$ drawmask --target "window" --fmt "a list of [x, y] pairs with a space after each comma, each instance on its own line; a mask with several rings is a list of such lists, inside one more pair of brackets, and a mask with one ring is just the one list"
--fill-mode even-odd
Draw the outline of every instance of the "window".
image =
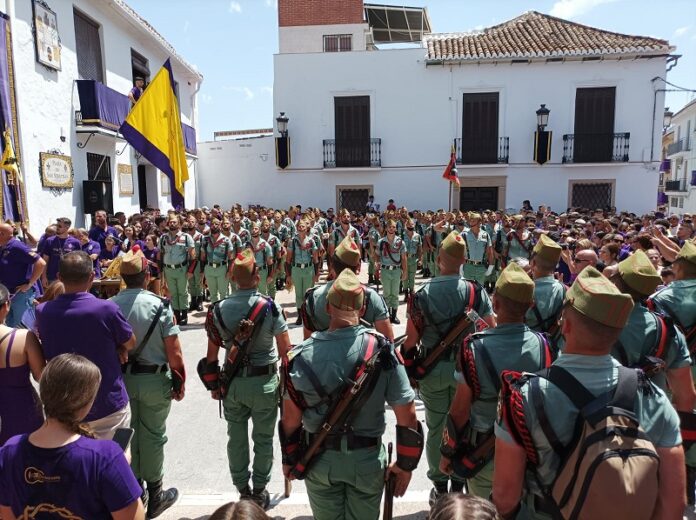
[[588, 183], [578, 182], [572, 184], [571, 195], [571, 207], [598, 208], [610, 208], [613, 204], [613, 189], [614, 187], [612, 183], [602, 183], [596, 182]]
[[143, 77], [146, 84], [149, 83], [150, 73], [148, 62], [147, 58], [146, 58], [139, 53], [132, 49], [131, 50], [131, 55], [132, 77], [133, 81], [135, 81], [135, 77]]
[[465, 164], [494, 164], [498, 162], [499, 122], [499, 92], [485, 92], [481, 93], [463, 93], [462, 126], [461, 151], [461, 161]]
[[678, 205], [678, 201], [677, 197], [670, 197], [670, 207], [677, 207]]
[[86, 155], [87, 157], [87, 162], [88, 180], [95, 180], [111, 182], [112, 180], [111, 174], [110, 157], [98, 154], [88, 152]]
[[684, 199], [683, 197], [679, 197], [678, 200], [679, 204], [678, 206], [679, 208], [683, 208], [684, 206]]
[[605, 87], [601, 88], [580, 88], [576, 89], [574, 132], [574, 154], [573, 161], [577, 163], [586, 162], [608, 162], [612, 160], [614, 141], [615, 87]]
[[346, 52], [352, 50], [352, 35], [348, 34], [344, 34], [342, 35], [324, 35], [324, 52]]
[[101, 26], [78, 11], [74, 10], [74, 22], [78, 68], [79, 79], [95, 80], [103, 83], [103, 77], [102, 54], [100, 36], [99, 31]]
[[659, 186], [663, 186], [664, 184], [664, 172], [660, 172], [659, 175]]
[[337, 167], [370, 167], [370, 96], [353, 96], [351, 97], [334, 97], [335, 121], [335, 159]]

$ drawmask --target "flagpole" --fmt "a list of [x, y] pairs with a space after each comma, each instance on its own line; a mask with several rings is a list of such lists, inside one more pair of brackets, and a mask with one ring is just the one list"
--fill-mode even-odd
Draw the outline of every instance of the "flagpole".
[[452, 181], [448, 182], [448, 212], [451, 212], [452, 208]]

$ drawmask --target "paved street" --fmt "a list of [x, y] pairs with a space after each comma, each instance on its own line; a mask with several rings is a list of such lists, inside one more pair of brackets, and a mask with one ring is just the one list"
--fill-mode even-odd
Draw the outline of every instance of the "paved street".
[[[211, 399], [198, 379], [195, 369], [198, 360], [205, 355], [207, 341], [202, 325], [206, 312], [195, 313], [183, 331], [181, 338], [188, 374], [187, 392], [184, 400], [179, 403], [174, 402], [168, 423], [168, 433], [169, 441], [166, 448], [165, 485], [177, 487], [182, 495], [177, 505], [160, 518], [169, 519], [203, 519], [220, 505], [239, 498], [232, 484], [227, 464], [226, 449], [226, 422], [219, 418], [218, 402]], [[274, 518], [303, 519], [312, 518], [303, 481], [294, 481], [291, 498], [283, 499], [283, 479], [281, 469], [279, 447], [276, 443], [275, 450], [276, 459], [269, 488], [273, 498], [273, 507], [268, 513]], [[428, 509], [427, 500], [430, 487], [426, 475], [425, 458], [415, 472], [407, 495], [395, 501], [395, 518], [412, 520], [425, 518]], [[284, 290], [279, 293], [276, 298], [286, 312], [293, 344], [302, 341], [302, 328], [294, 325], [296, 317], [294, 294]], [[394, 440], [394, 422], [392, 413], [388, 412], [385, 442]], [[405, 304], [400, 304], [399, 314], [402, 324], [395, 327], [395, 335], [405, 333]], [[424, 420], [422, 403], [417, 402], [419, 420]], [[367, 270], [365, 265], [360, 279], [367, 279]]]

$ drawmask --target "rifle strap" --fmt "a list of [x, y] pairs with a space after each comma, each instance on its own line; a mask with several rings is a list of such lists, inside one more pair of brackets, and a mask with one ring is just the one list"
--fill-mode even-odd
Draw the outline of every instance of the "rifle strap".
[[[245, 359], [248, 350], [252, 343], [252, 338], [256, 335], [258, 328], [265, 318], [268, 313], [262, 311], [271, 301], [259, 295], [251, 307], [244, 319], [251, 321], [254, 326], [251, 337], [244, 344], [240, 345], [240, 351], [238, 355]], [[219, 305], [217, 303], [214, 307], [214, 312], [220, 327], [227, 336], [234, 339], [234, 334], [229, 330], [223, 320]]]
[[168, 302], [162, 301], [157, 309], [154, 317], [145, 335], [140, 342], [136, 348], [132, 353], [129, 353], [129, 362], [135, 362], [144, 349], [153, 333], [156, 326], [165, 309], [169, 304]]

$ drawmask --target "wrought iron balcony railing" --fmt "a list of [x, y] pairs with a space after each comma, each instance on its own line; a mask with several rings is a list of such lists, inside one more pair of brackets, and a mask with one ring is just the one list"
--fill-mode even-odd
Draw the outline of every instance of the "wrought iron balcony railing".
[[381, 138], [366, 138], [364, 139], [331, 139], [323, 140], [323, 160], [324, 168], [349, 168], [353, 167], [358, 168], [381, 167]]
[[509, 157], [509, 137], [499, 137], [497, 138], [468, 138], [464, 139], [460, 138], [455, 138], [456, 158], [457, 164], [504, 164], [508, 163]]
[[563, 163], [592, 163], [615, 162], [629, 162], [629, 153], [630, 133], [626, 132], [624, 133], [617, 133], [587, 134], [583, 133], [577, 134], [567, 134], [563, 136]]

